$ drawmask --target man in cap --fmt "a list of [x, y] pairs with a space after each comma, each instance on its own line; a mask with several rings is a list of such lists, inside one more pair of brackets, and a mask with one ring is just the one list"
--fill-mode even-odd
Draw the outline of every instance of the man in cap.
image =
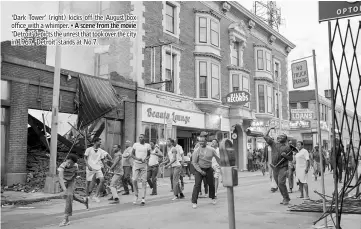
[[276, 183], [280, 190], [282, 197], [283, 195], [283, 201], [279, 204], [288, 205], [290, 200], [286, 184], [286, 182], [288, 171], [288, 161], [293, 161], [293, 155], [287, 155], [292, 150], [288, 144], [287, 139], [287, 134], [280, 134], [277, 138], [277, 143], [269, 136], [270, 131], [276, 127], [272, 127], [264, 133], [264, 138], [267, 143], [271, 148], [272, 152], [272, 164], [275, 166], [284, 158], [283, 162], [278, 165], [279, 166], [273, 168], [273, 173], [274, 179]]

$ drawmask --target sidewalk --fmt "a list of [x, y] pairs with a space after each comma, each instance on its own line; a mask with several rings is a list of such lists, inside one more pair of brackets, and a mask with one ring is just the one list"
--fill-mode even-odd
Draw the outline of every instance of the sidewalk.
[[[61, 199], [61, 195], [59, 193], [55, 194], [49, 194], [41, 192], [31, 193], [20, 192], [10, 191], [5, 191], [5, 192], [1, 194], [1, 205], [11, 205], [15, 204], [24, 205], [33, 203], [37, 202], [46, 201], [53, 199]], [[243, 172], [239, 172], [238, 174], [238, 178], [240, 179], [249, 177], [262, 176], [262, 174], [260, 171], [256, 172], [249, 172], [245, 171]], [[164, 178], [159, 178], [158, 181], [158, 187], [167, 186], [170, 188], [170, 180], [169, 176]], [[184, 183], [187, 184], [194, 183], [194, 175], [190, 181], [188, 176], [184, 177]]]

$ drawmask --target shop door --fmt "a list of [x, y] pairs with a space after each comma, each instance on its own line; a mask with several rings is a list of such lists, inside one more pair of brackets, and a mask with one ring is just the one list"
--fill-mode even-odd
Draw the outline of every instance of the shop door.
[[105, 131], [106, 135], [105, 138], [105, 150], [113, 157], [112, 147], [116, 144], [122, 145], [121, 139], [122, 137], [122, 125], [121, 120], [114, 120], [106, 119], [106, 126]]

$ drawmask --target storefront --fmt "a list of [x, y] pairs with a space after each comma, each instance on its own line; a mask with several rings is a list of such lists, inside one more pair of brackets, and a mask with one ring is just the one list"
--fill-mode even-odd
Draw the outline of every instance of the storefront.
[[146, 142], [154, 141], [161, 146], [162, 152], [166, 143], [166, 139], [171, 138], [176, 139], [179, 145], [181, 145], [186, 153], [190, 152], [196, 143], [197, 135], [198, 137], [202, 130], [208, 132], [208, 140], [210, 141], [214, 139], [221, 140], [229, 137], [229, 120], [218, 115], [206, 114], [199, 111], [192, 111], [192, 112], [179, 109], [174, 109], [169, 107], [143, 103], [138, 103], [138, 117], [141, 122], [139, 125], [140, 133], [144, 133]]

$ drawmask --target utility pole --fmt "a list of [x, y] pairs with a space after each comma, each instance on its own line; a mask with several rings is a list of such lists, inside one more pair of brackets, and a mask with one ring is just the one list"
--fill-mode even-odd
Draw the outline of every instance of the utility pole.
[[[321, 135], [320, 120], [320, 106], [319, 102], [318, 85], [317, 73], [316, 58], [315, 50], [312, 50], [313, 56], [314, 75], [315, 85], [315, 97], [316, 101], [317, 125], [319, 152], [320, 161], [321, 169], [321, 180], [322, 194], [325, 195], [325, 191], [324, 176], [323, 167], [324, 169], [323, 161], [322, 146], [321, 142], [322, 140]], [[323, 211], [325, 214], [326, 210], [326, 203], [324, 197], [323, 199]], [[327, 229], [327, 217], [325, 217], [325, 226]]]
[[[60, 82], [61, 58], [61, 46], [56, 45], [55, 62], [54, 78], [53, 87], [53, 91], [52, 114], [51, 134], [50, 157], [49, 172], [47, 175], [45, 183], [44, 192], [47, 193], [55, 193], [59, 192], [58, 180], [56, 174], [57, 149], [58, 126], [59, 104]], [[59, 14], [62, 14], [62, 3], [63, 2], [59, 1]], [[57, 44], [60, 39], [60, 37], [57, 37]]]

